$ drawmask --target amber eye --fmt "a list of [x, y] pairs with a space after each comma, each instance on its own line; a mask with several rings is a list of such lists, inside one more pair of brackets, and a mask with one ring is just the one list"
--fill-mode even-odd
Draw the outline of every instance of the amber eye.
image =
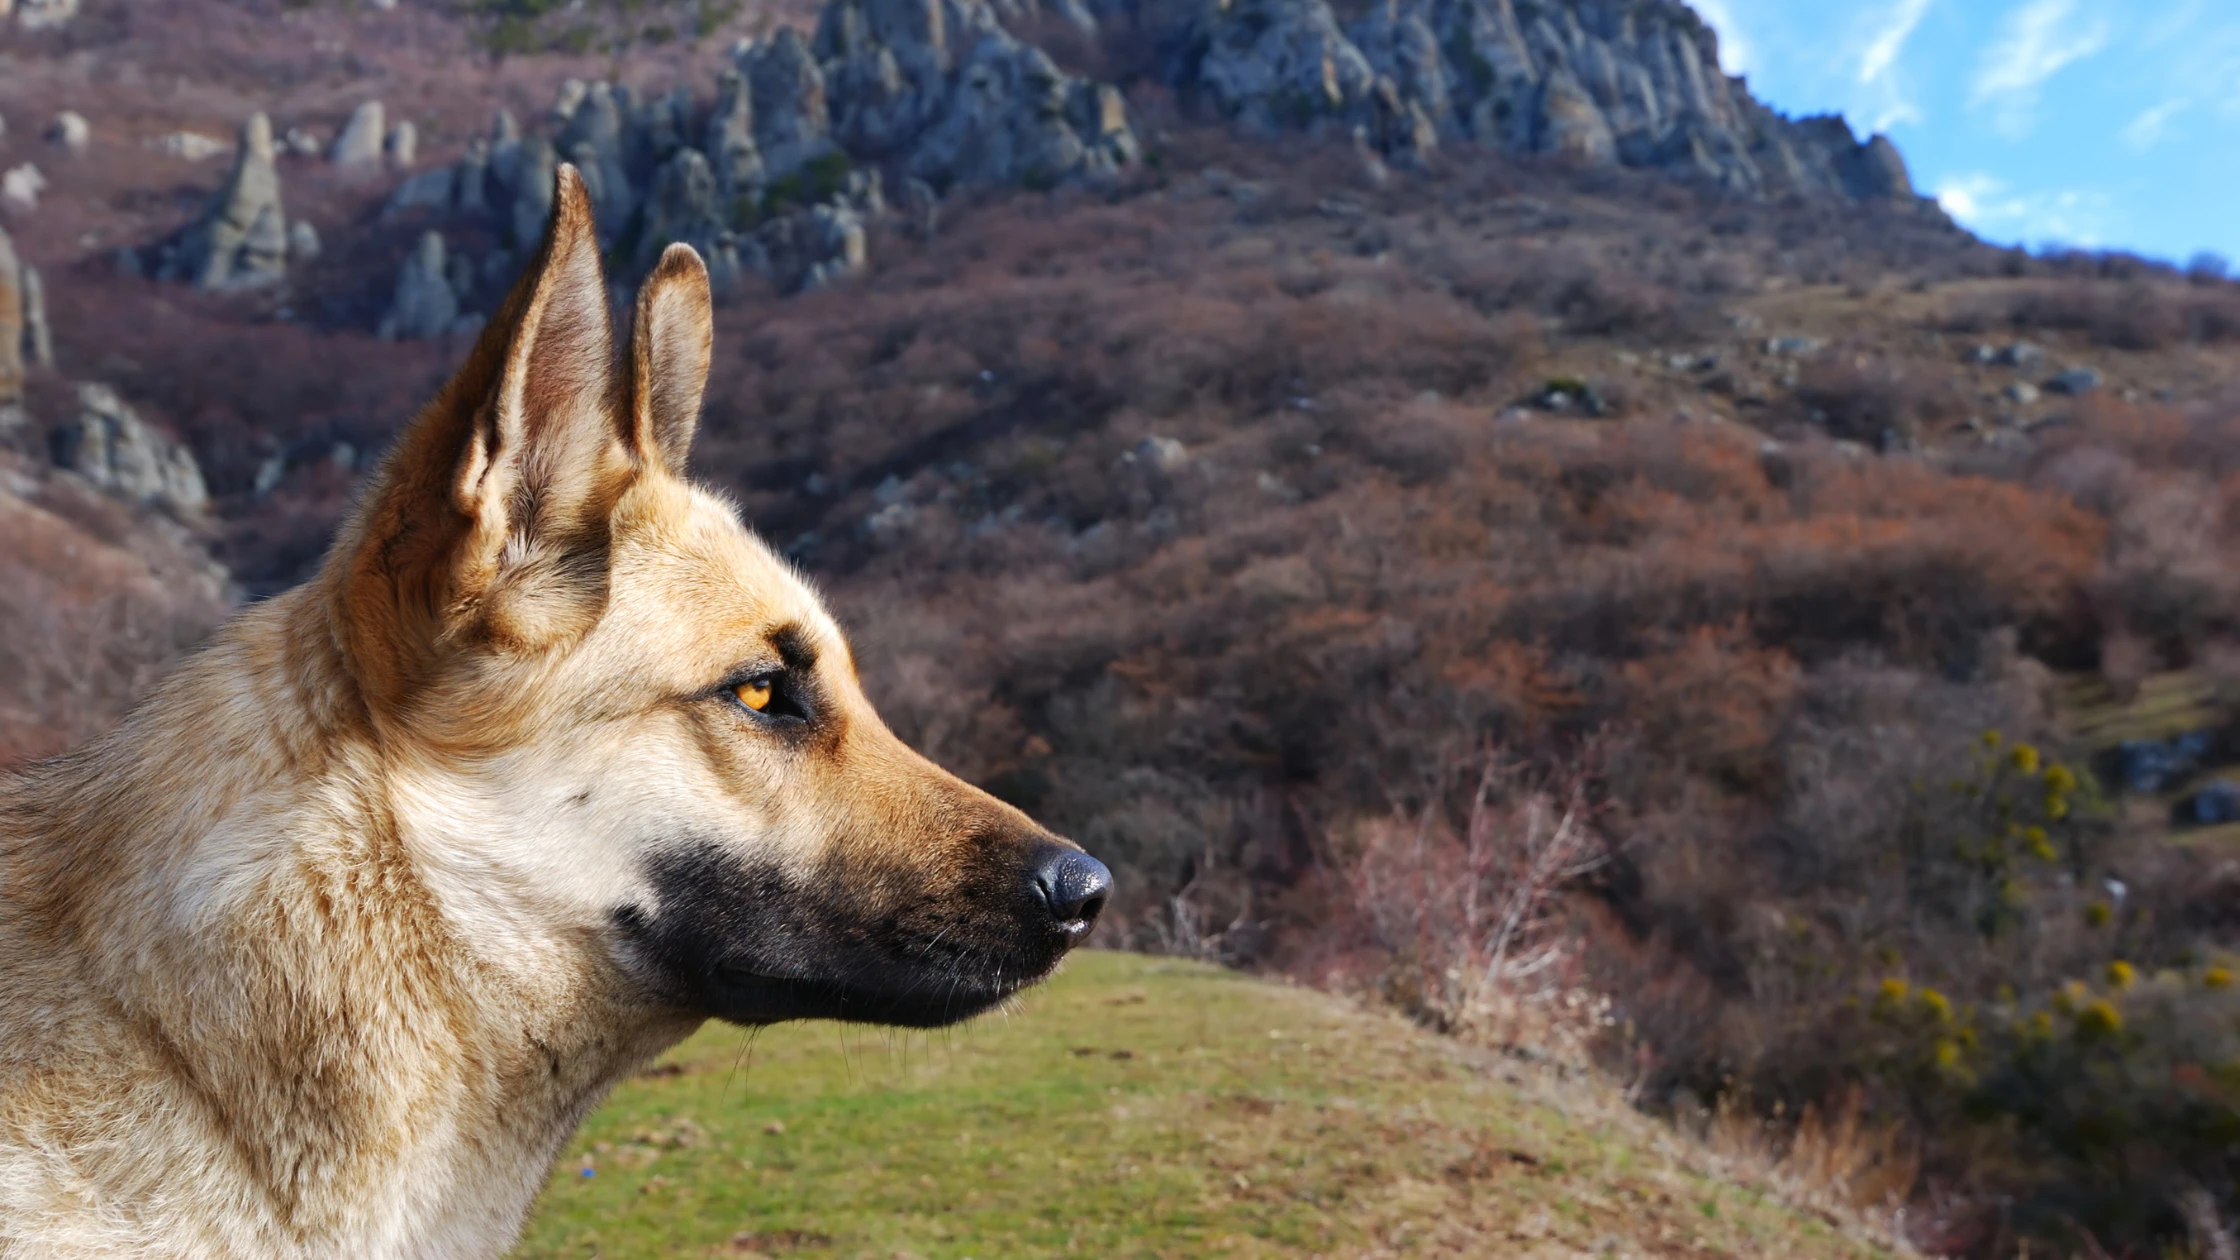
[[761, 712], [767, 709], [773, 698], [773, 686], [772, 679], [768, 677], [758, 677], [735, 687], [735, 695], [744, 706], [753, 711]]

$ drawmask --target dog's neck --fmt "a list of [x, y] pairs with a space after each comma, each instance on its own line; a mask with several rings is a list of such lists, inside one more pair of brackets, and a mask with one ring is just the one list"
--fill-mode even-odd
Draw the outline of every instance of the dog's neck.
[[[35, 886], [58, 947], [82, 957], [86, 979], [231, 1141], [288, 1231], [306, 1239], [366, 1230], [438, 1237], [513, 1227], [566, 1136], [611, 1083], [691, 1028], [689, 1022], [622, 1005], [600, 978], [589, 941], [532, 959], [475, 956], [419, 874], [383, 787], [382, 749], [327, 628], [325, 610], [309, 587], [275, 599], [243, 615], [116, 732], [18, 787], [32, 833], [8, 862], [18, 898]], [[403, 1185], [453, 1185], [458, 1203], [515, 1204], [515, 1221], [440, 1223], [443, 1205], [359, 1201]]]

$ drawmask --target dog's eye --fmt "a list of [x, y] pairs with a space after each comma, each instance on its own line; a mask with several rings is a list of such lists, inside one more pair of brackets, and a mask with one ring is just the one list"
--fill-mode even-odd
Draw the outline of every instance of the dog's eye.
[[774, 694], [774, 678], [770, 676], [760, 676], [739, 685], [734, 689], [735, 697], [748, 709], [757, 712], [763, 712], [769, 710]]

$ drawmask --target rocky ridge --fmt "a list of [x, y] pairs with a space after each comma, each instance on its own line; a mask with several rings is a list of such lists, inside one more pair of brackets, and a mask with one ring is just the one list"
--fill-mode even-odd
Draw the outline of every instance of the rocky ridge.
[[[786, 292], [822, 286], [864, 266], [870, 225], [891, 213], [886, 180], [898, 176], [917, 222], [932, 223], [929, 207], [953, 186], [1014, 184], [1035, 187], [1112, 178], [1140, 156], [1125, 102], [1117, 87], [1070, 75], [1003, 23], [1033, 10], [1015, 2], [1000, 10], [986, 0], [835, 0], [810, 37], [790, 28], [742, 45], [704, 102], [685, 86], [643, 98], [621, 83], [569, 81], [560, 91], [541, 135], [502, 111], [453, 166], [422, 171], [398, 184], [383, 213], [478, 221], [508, 244], [500, 256], [444, 263], [445, 239], [431, 230], [402, 267], [383, 331], [398, 337], [430, 336], [453, 327], [478, 275], [504, 274], [543, 228], [555, 165], [572, 162], [583, 174], [604, 240], [630, 265], [646, 267], [669, 242], [691, 243], [706, 257], [719, 292], [757, 274]], [[431, 281], [431, 261], [457, 267], [448, 300]], [[1060, 16], [1093, 26], [1085, 9], [1059, 8]], [[363, 109], [350, 130], [371, 133]]]
[[[1121, 88], [1064, 72], [1046, 51], [1018, 34], [1026, 20], [1053, 16], [1091, 37], [1117, 17], [1152, 24], [1158, 55], [1142, 67], [1188, 102], [1254, 130], [1298, 130], [1349, 138], [1377, 170], [1461, 159], [1467, 145], [1657, 171], [1749, 196], [1911, 203], [1914, 195], [1904, 161], [1887, 137], [1858, 138], [1841, 118], [1786, 119], [1720, 69], [1717, 36], [1680, 0], [1379, 0], [1348, 18], [1328, 0], [1194, 0], [1177, 16], [1157, 16], [1125, 0], [1093, 10], [1073, 0], [1042, 9], [1032, 0], [830, 0], [809, 33], [790, 28], [741, 44], [706, 96], [685, 85], [641, 93], [622, 83], [567, 81], [548, 113], [524, 125], [502, 110], [454, 163], [416, 171], [416, 128], [364, 100], [325, 152], [337, 169], [405, 171], [384, 205], [383, 219], [414, 218], [422, 229], [377, 326], [386, 337], [437, 337], [468, 326], [538, 233], [548, 210], [553, 167], [573, 162], [584, 174], [605, 240], [624, 267], [646, 267], [668, 242], [689, 242], [705, 256], [720, 292], [757, 275], [784, 293], [825, 285], [864, 266], [875, 227], [904, 206], [909, 231], [931, 233], [944, 195], [956, 187], [1110, 181], [1141, 158], [1141, 145]], [[244, 126], [232, 175], [195, 225], [145, 259], [146, 269], [214, 291], [269, 286], [321, 248], [314, 232], [282, 213], [271, 126], [260, 116]], [[291, 129], [290, 152], [316, 146]]]
[[1363, 17], [1343, 24], [1328, 0], [1206, 0], [1169, 41], [1163, 77], [1224, 115], [1261, 128], [1352, 129], [1389, 157], [1415, 163], [1443, 143], [1466, 140], [1511, 152], [1564, 154], [1589, 164], [1621, 164], [1712, 182], [1739, 194], [1898, 200], [1913, 196], [1905, 163], [1886, 136], [1860, 141], [1840, 117], [1789, 120], [1752, 98], [1745, 81], [1722, 72], [1715, 32], [1680, 0], [1378, 0]]

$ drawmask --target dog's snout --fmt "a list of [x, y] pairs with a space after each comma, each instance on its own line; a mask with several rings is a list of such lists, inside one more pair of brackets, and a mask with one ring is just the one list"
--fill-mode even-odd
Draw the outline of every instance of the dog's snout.
[[1079, 850], [1053, 846], [1036, 868], [1034, 880], [1036, 890], [1060, 931], [1076, 942], [1088, 935], [1112, 890], [1113, 882], [1110, 871], [1100, 862]]

